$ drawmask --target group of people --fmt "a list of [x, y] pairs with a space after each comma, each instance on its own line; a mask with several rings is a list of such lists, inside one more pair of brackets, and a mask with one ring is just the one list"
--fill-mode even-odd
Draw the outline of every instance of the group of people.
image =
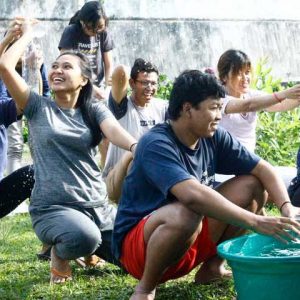
[[[281, 111], [297, 107], [300, 103], [300, 85], [272, 94], [263, 94], [250, 91], [251, 63], [246, 53], [236, 50], [228, 50], [221, 57], [218, 64], [219, 81], [214, 75], [195, 70], [186, 70], [175, 78], [169, 102], [154, 98], [158, 85], [158, 68], [143, 59], [136, 59], [130, 72], [127, 67], [121, 65], [112, 70], [111, 64], [113, 43], [107, 29], [107, 19], [99, 1], [88, 1], [71, 20], [70, 24], [64, 31], [59, 46], [61, 52], [48, 70], [48, 80], [52, 95], [43, 95], [31, 90], [17, 70], [16, 65], [32, 38], [35, 21], [17, 18], [13, 21], [0, 45], [0, 76], [10, 96], [0, 100], [1, 139], [2, 157], [6, 155], [6, 128], [22, 114], [28, 119], [33, 165], [20, 169], [26, 178], [26, 192], [19, 193], [22, 177], [15, 172], [0, 181], [0, 217], [4, 216], [19, 203], [30, 196], [29, 210], [34, 231], [43, 244], [51, 249], [50, 283], [62, 283], [72, 279], [72, 271], [69, 262], [80, 257], [89, 257], [94, 254], [121, 267], [140, 281], [130, 299], [154, 299], [157, 284], [183, 276], [201, 264], [195, 276], [195, 283], [204, 284], [230, 276], [231, 272], [224, 267], [224, 260], [217, 255], [216, 247], [220, 242], [244, 233], [249, 229], [272, 236], [284, 242], [294, 238], [290, 231], [300, 234], [300, 224], [293, 219], [300, 213], [300, 209], [293, 206], [283, 182], [272, 166], [254, 153], [256, 116], [258, 110]], [[102, 172], [96, 159], [97, 146], [105, 138], [109, 144]], [[280, 217], [261, 215], [268, 194], [281, 213]], [[230, 180], [215, 185], [215, 173], [235, 175]], [[104, 79], [105, 85], [112, 85], [107, 104], [100, 99], [105, 98], [101, 83]]]

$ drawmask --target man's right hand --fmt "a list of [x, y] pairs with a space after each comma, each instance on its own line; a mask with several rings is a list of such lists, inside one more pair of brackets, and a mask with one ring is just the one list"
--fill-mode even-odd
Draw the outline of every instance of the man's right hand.
[[295, 235], [292, 235], [291, 231], [292, 232], [296, 233], [297, 236], [300, 236], [300, 223], [291, 218], [283, 217], [278, 217], [264, 216], [256, 215], [256, 224], [251, 228], [258, 233], [272, 236], [278, 240], [282, 242], [286, 243], [291, 240], [295, 239]]

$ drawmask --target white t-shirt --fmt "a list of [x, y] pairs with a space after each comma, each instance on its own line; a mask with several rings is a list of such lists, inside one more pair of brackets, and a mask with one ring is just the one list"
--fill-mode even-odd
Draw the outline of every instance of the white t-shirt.
[[[234, 97], [227, 96], [223, 99], [224, 103], [222, 109], [222, 119], [220, 125], [233, 135], [240, 143], [246, 147], [249, 151], [254, 152], [256, 144], [256, 132], [257, 116], [257, 112], [237, 113], [226, 114], [225, 110], [228, 103]], [[261, 91], [251, 90], [245, 95], [245, 99], [253, 98], [254, 97], [267, 94]]]
[[[168, 101], [155, 98], [152, 98], [150, 102], [144, 107], [140, 107], [135, 105], [132, 101], [130, 97], [127, 97], [122, 101], [126, 101], [126, 112], [121, 113], [123, 117], [119, 118], [114, 111], [112, 111], [115, 116], [122, 127], [138, 140], [143, 134], [147, 132], [153, 127], [157, 124], [164, 122], [168, 105]], [[108, 150], [102, 177], [106, 178], [109, 172], [121, 158], [126, 151], [110, 143]], [[110, 93], [110, 97], [109, 101], [114, 101]]]

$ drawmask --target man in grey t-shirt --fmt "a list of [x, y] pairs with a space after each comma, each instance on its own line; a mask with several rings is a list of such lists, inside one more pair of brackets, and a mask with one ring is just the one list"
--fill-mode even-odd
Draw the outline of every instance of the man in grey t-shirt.
[[[158, 78], [158, 69], [151, 63], [139, 58], [135, 61], [130, 74], [130, 78], [126, 67], [121, 65], [114, 70], [112, 77], [112, 89], [109, 98], [108, 106], [121, 125], [125, 129], [138, 140], [143, 134], [147, 132], [155, 125], [165, 121], [167, 106], [168, 102], [153, 97], [157, 90]], [[131, 164], [133, 158], [131, 152], [123, 150], [113, 145], [110, 145], [108, 151], [103, 172], [103, 177], [106, 183], [108, 196], [111, 200], [118, 202], [121, 194], [122, 184]], [[129, 84], [132, 92], [129, 97], [128, 90]]]

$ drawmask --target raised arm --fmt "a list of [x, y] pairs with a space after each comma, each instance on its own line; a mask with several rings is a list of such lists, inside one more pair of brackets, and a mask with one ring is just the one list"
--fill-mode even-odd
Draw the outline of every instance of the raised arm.
[[10, 22], [10, 23], [6, 33], [3, 39], [1, 40], [0, 45], [0, 56], [4, 53], [8, 46], [16, 40], [18, 39], [21, 33], [20, 26], [21, 21], [17, 18]]
[[123, 65], [118, 65], [114, 70], [112, 74], [112, 88], [111, 92], [113, 97], [118, 104], [120, 104], [121, 100], [126, 96], [129, 85], [129, 68]]
[[25, 23], [23, 19], [19, 19], [15, 26], [21, 33], [21, 37], [1, 56], [0, 61], [0, 75], [9, 92], [12, 97], [16, 102], [17, 106], [22, 110], [24, 109], [27, 103], [29, 94], [29, 87], [23, 79], [18, 73], [15, 69], [15, 67], [19, 59], [22, 55], [28, 44], [32, 39], [32, 25], [30, 21]]
[[292, 109], [300, 105], [300, 85], [298, 84], [289, 89], [271, 94], [264, 95], [242, 100], [233, 98], [229, 100], [228, 104], [226, 105], [225, 114], [246, 112], [257, 111], [265, 109], [268, 111], [284, 111]]

